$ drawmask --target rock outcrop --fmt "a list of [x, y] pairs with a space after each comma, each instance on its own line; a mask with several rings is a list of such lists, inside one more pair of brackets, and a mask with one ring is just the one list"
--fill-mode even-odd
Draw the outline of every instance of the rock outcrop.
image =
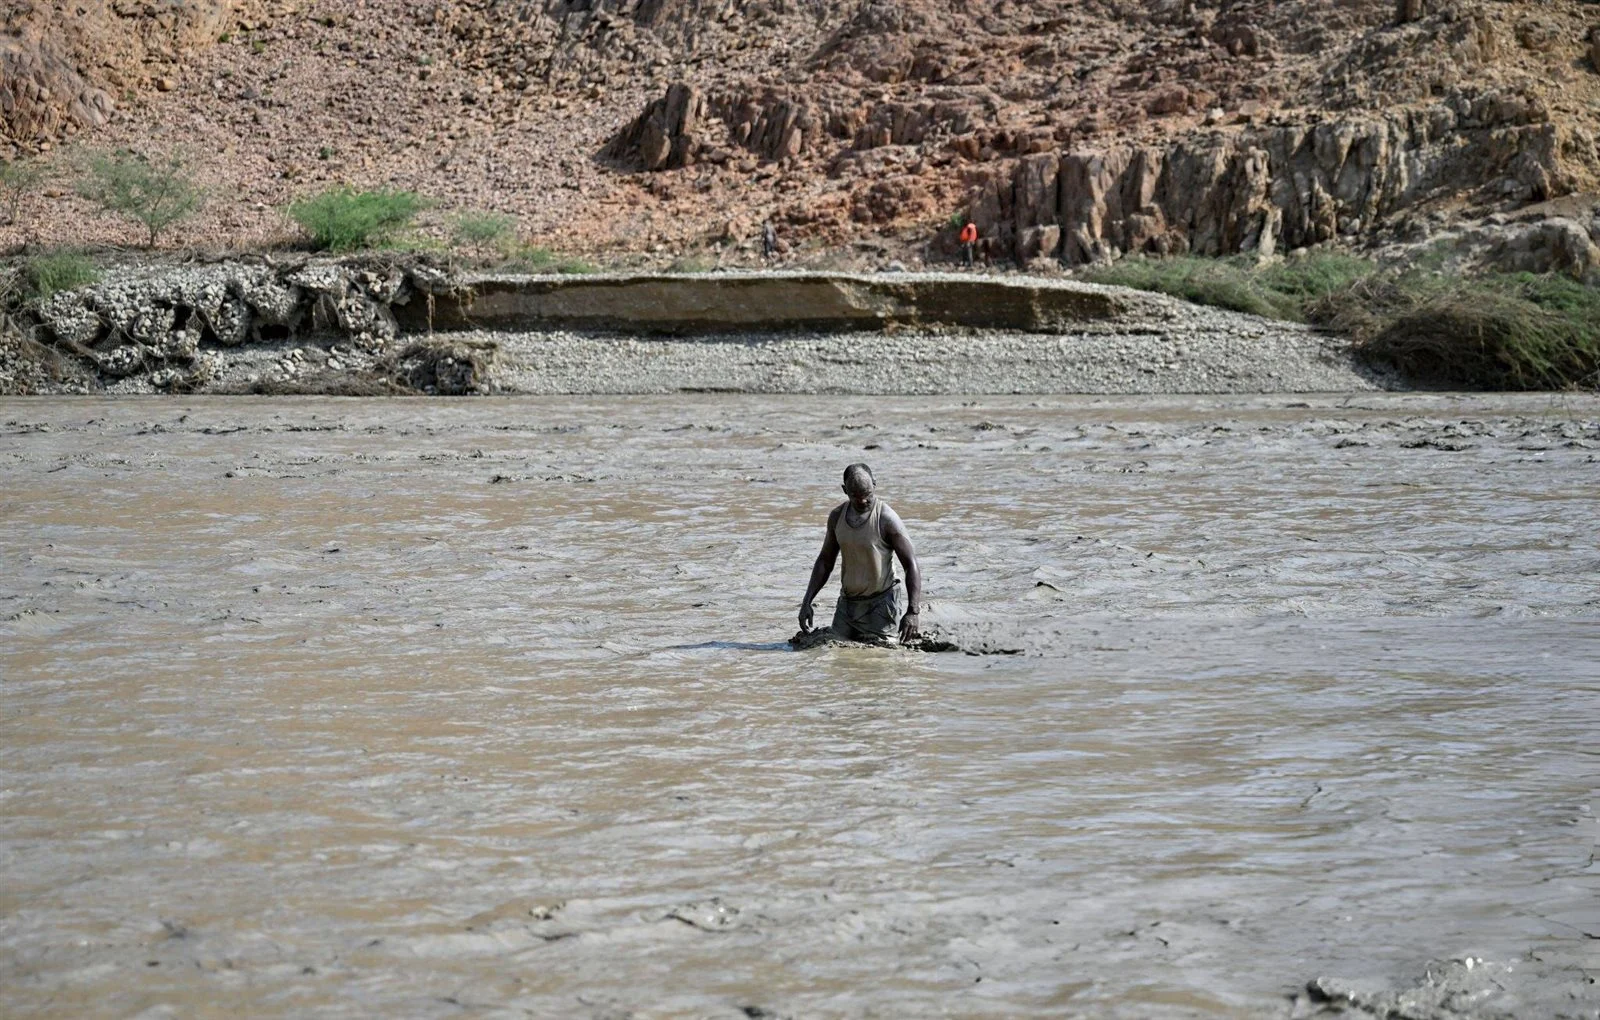
[[216, 41], [236, 6], [231, 0], [170, 0], [157, 4], [129, 4], [106, 0], [86, 0], [70, 4], [37, 0], [3, 0], [0, 4], [0, 139], [29, 148], [51, 140], [104, 126], [115, 108], [111, 90], [162, 84], [169, 80], [159, 69], [177, 62], [184, 52]]
[[708, 115], [706, 97], [697, 90], [685, 84], [678, 83], [671, 86], [663, 97], [650, 103], [635, 121], [622, 130], [608, 145], [604, 155], [612, 159], [636, 164], [644, 170], [678, 169], [693, 164], [703, 148], [702, 126]]
[[1019, 161], [1009, 178], [991, 182], [977, 193], [971, 215], [1000, 253], [1025, 261], [1042, 255], [1077, 264], [1115, 258], [1125, 253], [1221, 255], [1250, 250], [1264, 254], [1333, 241], [1365, 238], [1434, 200], [1463, 198], [1464, 181], [1476, 186], [1464, 197], [1485, 200], [1540, 201], [1575, 191], [1600, 165], [1593, 134], [1554, 125], [1540, 101], [1490, 90], [1477, 95], [1460, 94], [1431, 106], [1382, 115], [1204, 133], [1164, 146], [1110, 146], [1028, 156]]
[[[847, 146], [852, 153], [887, 147], [945, 144], [958, 137], [975, 158], [980, 152], [1035, 151], [1022, 133], [999, 130], [982, 102], [963, 95], [934, 95], [914, 101], [879, 100], [863, 97], [813, 98], [795, 90], [775, 87], [749, 92], [707, 93], [687, 83], [674, 83], [613, 137], [601, 154], [628, 167], [652, 171], [681, 169], [699, 162], [726, 163], [732, 150], [741, 150], [767, 162], [788, 162]], [[1054, 143], [1053, 131], [1033, 132], [1040, 150]]]
[[73, 64], [53, 46], [43, 41], [12, 37], [0, 39], [0, 131], [9, 139], [29, 141], [53, 138], [100, 126], [109, 118], [113, 105], [110, 94], [86, 81]]

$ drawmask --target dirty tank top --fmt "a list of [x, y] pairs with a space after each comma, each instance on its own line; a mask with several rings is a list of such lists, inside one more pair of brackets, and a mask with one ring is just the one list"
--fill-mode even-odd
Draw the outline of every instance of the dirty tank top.
[[891, 551], [881, 534], [881, 518], [887, 507], [883, 501], [875, 500], [873, 506], [859, 526], [853, 527], [847, 522], [851, 512], [848, 502], [842, 509], [835, 526], [835, 537], [841, 549], [843, 560], [841, 584], [843, 594], [852, 598], [878, 594], [894, 584]]

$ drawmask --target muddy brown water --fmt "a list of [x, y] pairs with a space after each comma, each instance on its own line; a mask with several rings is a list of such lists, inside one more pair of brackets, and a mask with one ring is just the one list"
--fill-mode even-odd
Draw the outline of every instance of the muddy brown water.
[[[1293, 992], [1320, 974], [1400, 988], [1435, 960], [1473, 956], [1541, 972], [1523, 1015], [1593, 1015], [1600, 891], [1591, 807], [1600, 772], [1600, 403], [1576, 397], [1364, 396], [1360, 398], [916, 399], [717, 397], [428, 401], [0, 401], [0, 1013], [10, 1016], [1288, 1016]], [[981, 655], [783, 647], [842, 466], [866, 458], [916, 539], [928, 577], [929, 624]]]

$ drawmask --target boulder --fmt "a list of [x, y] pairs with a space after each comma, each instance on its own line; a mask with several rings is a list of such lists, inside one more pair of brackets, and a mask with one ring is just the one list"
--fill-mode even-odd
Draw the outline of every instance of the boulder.
[[707, 113], [706, 96], [696, 87], [680, 82], [670, 85], [662, 98], [652, 101], [638, 117], [615, 135], [603, 150], [604, 157], [626, 163], [634, 163], [646, 170], [668, 170], [692, 165], [702, 146], [700, 132]]
[[1488, 250], [1483, 259], [1484, 267], [1506, 272], [1559, 273], [1583, 280], [1600, 276], [1600, 249], [1588, 228], [1576, 220], [1564, 217], [1551, 217], [1536, 222], [1487, 228], [1477, 235], [1487, 243]]

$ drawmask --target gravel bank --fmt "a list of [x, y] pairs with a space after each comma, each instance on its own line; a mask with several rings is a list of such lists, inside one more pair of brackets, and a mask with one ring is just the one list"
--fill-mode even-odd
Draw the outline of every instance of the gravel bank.
[[722, 336], [687, 339], [643, 338], [616, 333], [538, 332], [465, 334], [472, 339], [497, 345], [493, 387], [500, 392], [543, 394], [631, 394], [701, 391], [768, 393], [927, 394], [1126, 394], [1336, 392], [1399, 388], [1398, 384], [1357, 361], [1345, 341], [1302, 327], [1184, 305], [1184, 316], [1168, 324], [1093, 324], [1071, 333], [1043, 334], [991, 331], [905, 331]]

